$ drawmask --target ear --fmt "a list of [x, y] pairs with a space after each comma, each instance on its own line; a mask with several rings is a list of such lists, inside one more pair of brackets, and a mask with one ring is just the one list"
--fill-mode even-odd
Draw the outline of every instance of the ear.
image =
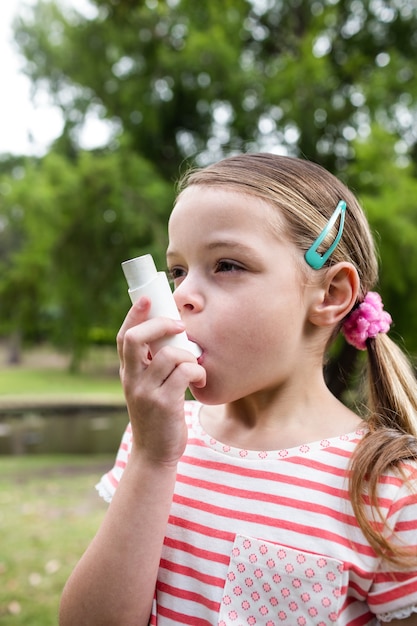
[[330, 267], [326, 272], [323, 283], [318, 287], [316, 292], [313, 297], [313, 301], [311, 305], [309, 319], [314, 325], [327, 327], [334, 326], [341, 322], [355, 304], [359, 292], [360, 282], [356, 268], [350, 263], [342, 262]]

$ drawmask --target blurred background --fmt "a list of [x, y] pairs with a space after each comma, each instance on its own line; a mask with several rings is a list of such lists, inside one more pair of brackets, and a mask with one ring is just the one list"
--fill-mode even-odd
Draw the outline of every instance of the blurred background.
[[[322, 164], [349, 185], [359, 197], [370, 220], [380, 251], [381, 281], [379, 289], [395, 323], [391, 335], [415, 360], [417, 339], [417, 0], [87, 0], [12, 0], [0, 7], [0, 542], [0, 624], [46, 626], [57, 623], [57, 608], [63, 584], [106, 510], [94, 492], [94, 483], [111, 465], [127, 418], [118, 378], [115, 335], [130, 304], [120, 264], [127, 259], [150, 251], [163, 269], [167, 222], [179, 177], [189, 165], [203, 165], [235, 152], [260, 150], [303, 157]], [[358, 400], [360, 354], [340, 340], [332, 354], [326, 373], [329, 387], [347, 402]]]

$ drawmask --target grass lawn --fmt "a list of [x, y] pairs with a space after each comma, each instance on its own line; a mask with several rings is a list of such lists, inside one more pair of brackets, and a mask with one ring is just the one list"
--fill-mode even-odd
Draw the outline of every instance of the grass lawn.
[[0, 624], [7, 626], [57, 626], [57, 612], [62, 589], [67, 578], [101, 522], [107, 506], [99, 497], [94, 487], [101, 474], [111, 467], [114, 457], [90, 456], [27, 456], [23, 457], [0, 457]]
[[65, 371], [46, 368], [41, 370], [23, 367], [16, 369], [11, 368], [6, 370], [2, 370], [0, 377], [0, 396], [18, 394], [18, 395], [27, 394], [55, 394], [65, 393], [84, 394], [113, 394], [117, 396], [122, 396], [121, 385], [118, 377], [110, 377], [101, 375], [85, 374], [71, 374]]
[[[50, 455], [0, 456], [0, 626], [58, 626], [58, 607], [63, 587], [70, 573], [97, 530], [105, 513], [107, 506], [99, 497], [94, 487], [100, 476], [113, 465], [114, 453], [110, 455]], [[70, 374], [66, 361], [46, 346], [25, 352], [23, 362], [17, 366], [8, 366], [0, 343], [0, 407], [13, 398], [17, 406], [21, 402], [27, 405], [38, 398], [48, 396], [58, 406], [61, 401], [70, 396], [81, 403], [86, 396], [103, 396], [110, 401], [123, 397], [117, 371], [117, 356], [114, 349], [97, 351], [78, 375]]]
[[7, 366], [4, 351], [0, 351], [0, 397], [7, 395], [22, 395], [69, 394], [113, 394], [121, 398], [122, 392], [118, 372], [117, 354], [115, 349], [100, 349], [92, 350], [82, 369], [79, 373], [70, 373], [66, 359], [46, 347], [25, 351], [22, 363], [14, 366]]

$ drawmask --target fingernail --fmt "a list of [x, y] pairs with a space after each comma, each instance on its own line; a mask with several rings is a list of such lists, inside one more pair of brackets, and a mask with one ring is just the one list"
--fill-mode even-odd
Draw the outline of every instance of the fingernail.
[[147, 304], [147, 298], [144, 296], [143, 296], [139, 298], [139, 299], [136, 303], [136, 307], [140, 309], [141, 310], [145, 309]]

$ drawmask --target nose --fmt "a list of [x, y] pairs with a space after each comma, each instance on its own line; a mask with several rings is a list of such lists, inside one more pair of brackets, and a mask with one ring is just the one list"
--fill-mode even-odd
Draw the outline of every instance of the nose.
[[175, 289], [173, 294], [177, 307], [180, 312], [187, 310], [195, 312], [201, 311], [203, 307], [203, 297], [196, 278], [192, 277], [188, 274]]

